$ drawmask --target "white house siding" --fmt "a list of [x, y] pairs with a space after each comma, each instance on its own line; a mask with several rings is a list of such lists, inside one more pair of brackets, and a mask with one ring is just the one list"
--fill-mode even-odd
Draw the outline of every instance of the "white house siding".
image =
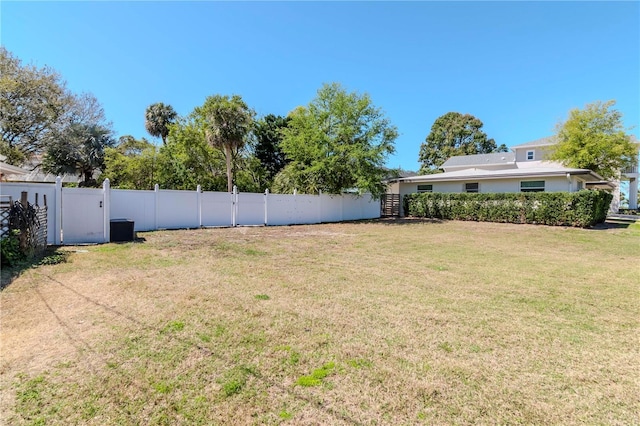
[[391, 194], [396, 194], [400, 193], [400, 183], [396, 181], [392, 181], [394, 182], [387, 183], [387, 188], [386, 193]]
[[433, 187], [433, 192], [444, 193], [459, 193], [464, 192], [465, 183], [479, 183], [479, 193], [509, 193], [520, 192], [520, 181], [536, 181], [541, 180], [545, 181], [545, 192], [555, 192], [566, 191], [575, 192], [578, 186], [577, 181], [577, 177], [571, 176], [571, 184], [564, 175], [559, 177], [532, 177], [512, 179], [473, 179], [462, 181], [440, 182], [408, 183], [402, 183], [400, 186], [400, 194], [403, 195], [418, 192], [418, 185], [431, 184]]

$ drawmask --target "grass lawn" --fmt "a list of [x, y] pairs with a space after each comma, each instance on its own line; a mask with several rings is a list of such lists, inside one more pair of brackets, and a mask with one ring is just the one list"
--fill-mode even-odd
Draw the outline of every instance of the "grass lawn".
[[284, 227], [187, 230], [140, 233], [145, 242], [65, 248], [72, 252], [67, 263], [29, 268], [1, 292], [0, 423], [44, 425], [339, 424], [617, 424], [640, 424], [640, 228], [588, 229], [469, 222], [375, 221], [371, 222]]

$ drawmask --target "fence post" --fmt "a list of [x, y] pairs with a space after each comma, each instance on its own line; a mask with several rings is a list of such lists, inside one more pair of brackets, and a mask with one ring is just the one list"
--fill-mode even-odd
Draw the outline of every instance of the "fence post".
[[56, 176], [55, 188], [54, 213], [53, 215], [54, 219], [54, 245], [61, 245], [62, 229], [62, 180], [61, 176]]
[[158, 221], [159, 201], [159, 184], [155, 184], [154, 189], [154, 227], [153, 231], [158, 230]]
[[197, 190], [196, 188], [197, 194], [197, 205], [198, 223], [198, 227], [202, 229], [202, 208], [201, 189], [201, 185], [197, 185]]
[[319, 190], [318, 197], [317, 219], [317, 223], [322, 223], [322, 199], [323, 193], [322, 195], [322, 190]]
[[103, 236], [104, 242], [110, 242], [110, 182], [107, 177], [103, 182], [103, 200], [104, 200], [103, 204], [104, 210], [103, 215], [104, 225], [103, 230], [104, 228], [104, 234]]
[[233, 191], [231, 195], [232, 197], [232, 226], [235, 227], [237, 226], [237, 203], [238, 199], [237, 192], [237, 188], [234, 184], [233, 189]]
[[267, 226], [268, 224], [268, 199], [269, 191], [270, 190], [266, 189], [264, 195], [264, 225]]
[[295, 224], [299, 224], [304, 223], [304, 219], [300, 213], [299, 208], [298, 210], [297, 195], [297, 190], [298, 189], [294, 188], [293, 193], [293, 210], [292, 208], [293, 214], [293, 220]]

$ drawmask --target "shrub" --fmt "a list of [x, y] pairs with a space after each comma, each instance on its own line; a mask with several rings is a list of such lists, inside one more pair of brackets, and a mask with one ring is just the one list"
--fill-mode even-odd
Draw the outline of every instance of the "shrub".
[[469, 193], [417, 193], [405, 195], [403, 202], [405, 214], [409, 216], [443, 219], [519, 223], [588, 227], [604, 221], [613, 195], [603, 191], [584, 191], [573, 193], [562, 192], [548, 193], [489, 193], [485, 194]]
[[9, 234], [0, 241], [0, 257], [2, 266], [13, 266], [20, 261], [25, 259], [25, 255], [20, 247], [20, 241], [19, 237], [20, 231], [16, 230], [11, 230]]

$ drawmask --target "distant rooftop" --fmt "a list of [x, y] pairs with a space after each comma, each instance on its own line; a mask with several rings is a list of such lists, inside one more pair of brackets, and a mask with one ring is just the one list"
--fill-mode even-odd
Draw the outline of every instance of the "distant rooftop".
[[556, 144], [556, 140], [555, 136], [549, 136], [547, 137], [541, 138], [536, 140], [512, 146], [512, 149], [519, 148], [537, 147], [542, 146], [548, 146]]
[[489, 165], [511, 164], [515, 162], [515, 152], [501, 152], [499, 153], [481, 154], [456, 156], [449, 158], [446, 162], [442, 164], [441, 168], [454, 167], [467, 167]]
[[[535, 147], [548, 146], [553, 145], [557, 143], [556, 136], [547, 136], [549, 137], [544, 137], [536, 140], [512, 146], [511, 149], [522, 148]], [[634, 134], [630, 135], [631, 142], [636, 144], [640, 143]]]

